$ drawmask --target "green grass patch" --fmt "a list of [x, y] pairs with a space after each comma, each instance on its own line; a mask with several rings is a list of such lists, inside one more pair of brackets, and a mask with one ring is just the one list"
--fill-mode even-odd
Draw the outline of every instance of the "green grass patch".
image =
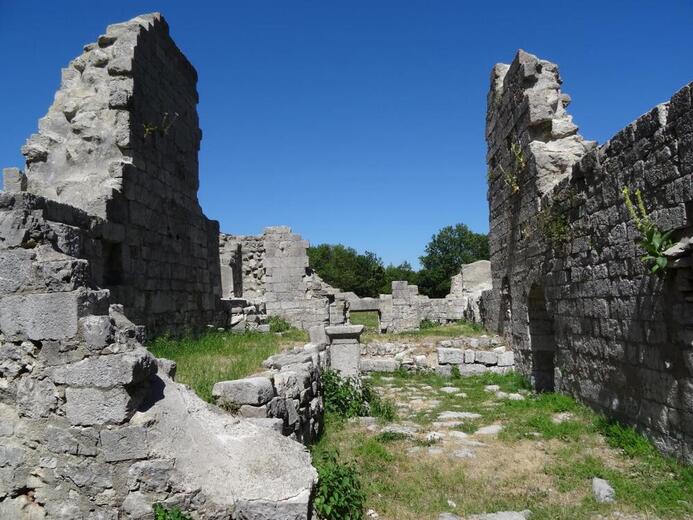
[[395, 333], [390, 333], [380, 334], [366, 330], [362, 340], [363, 342], [376, 341], [388, 341], [407, 338], [445, 339], [445, 338], [465, 336], [470, 337], [477, 337], [489, 333], [479, 324], [463, 321], [442, 325], [428, 322], [418, 330], [406, 331]]
[[350, 311], [350, 323], [354, 325], [365, 325], [365, 333], [379, 333], [379, 313], [376, 311]]
[[292, 329], [280, 335], [249, 332], [242, 334], [236, 334], [229, 332], [209, 332], [201, 335], [176, 338], [165, 336], [158, 337], [148, 344], [148, 348], [155, 356], [174, 360], [177, 364], [176, 380], [190, 386], [200, 397], [208, 402], [212, 402], [212, 387], [216, 382], [246, 377], [260, 369], [262, 361], [290, 345], [307, 342], [307, 333]]

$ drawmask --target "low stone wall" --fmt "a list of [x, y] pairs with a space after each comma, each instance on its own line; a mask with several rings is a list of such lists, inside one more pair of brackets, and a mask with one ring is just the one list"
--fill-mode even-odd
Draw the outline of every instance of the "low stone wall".
[[373, 342], [361, 345], [360, 372], [393, 372], [401, 369], [409, 371], [422, 370], [436, 371], [442, 375], [448, 376], [452, 375], [452, 370], [455, 366], [461, 375], [473, 375], [486, 372], [506, 373], [514, 369], [514, 355], [499, 336], [484, 336], [476, 338], [463, 337], [433, 342], [404, 343], [390, 342]]
[[320, 378], [320, 367], [325, 365], [325, 345], [321, 347], [309, 344], [304, 347], [275, 355], [267, 359], [263, 364], [269, 370], [240, 380], [218, 382], [213, 389], [213, 395], [217, 404], [234, 415], [244, 417], [258, 425], [271, 428], [287, 436], [304, 444], [310, 444], [318, 438], [322, 430], [323, 420], [323, 402]]

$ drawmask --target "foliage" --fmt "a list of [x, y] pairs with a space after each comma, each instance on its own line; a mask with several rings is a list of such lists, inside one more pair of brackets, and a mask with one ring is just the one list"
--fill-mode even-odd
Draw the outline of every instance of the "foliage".
[[144, 130], [143, 135], [145, 139], [150, 135], [157, 133], [163, 136], [167, 135], [171, 127], [175, 122], [180, 115], [176, 112], [169, 120], [169, 113], [165, 112], [162, 117], [161, 123], [159, 125], [155, 125], [150, 123], [143, 123], [143, 128]]
[[289, 331], [291, 329], [291, 325], [285, 320], [278, 316], [270, 316], [268, 320], [270, 327], [270, 332], [275, 333], [280, 333]]
[[192, 520], [190, 516], [184, 515], [178, 507], [176, 507], [169, 509], [165, 507], [159, 503], [153, 504], [154, 520]]
[[555, 206], [549, 206], [541, 211], [538, 215], [538, 225], [543, 237], [554, 249], [558, 249], [571, 240], [571, 230], [566, 213], [557, 210]]
[[596, 422], [599, 430], [605, 437], [609, 445], [615, 448], [621, 449], [628, 457], [635, 457], [650, 456], [654, 454], [654, 449], [648, 440], [631, 426], [626, 426], [614, 421], [608, 419], [604, 417], [600, 417]]
[[631, 218], [634, 222], [641, 235], [641, 239], [638, 244], [645, 250], [646, 254], [641, 257], [641, 261], [649, 267], [651, 273], [663, 276], [666, 272], [668, 260], [664, 253], [668, 249], [672, 246], [674, 242], [671, 238], [672, 230], [664, 232], [657, 227], [651, 220], [648, 215], [640, 190], [635, 191], [636, 204], [634, 205], [629, 188], [624, 187], [622, 191], [625, 203]]
[[387, 401], [383, 400], [372, 388], [368, 382], [352, 378], [343, 378], [334, 370], [325, 370], [322, 374], [323, 395], [326, 412], [344, 418], [367, 416], [381, 417], [386, 420], [394, 420], [395, 413], [393, 405]]
[[355, 249], [341, 245], [321, 244], [317, 246], [308, 248], [308, 254], [311, 267], [325, 282], [344, 291], [351, 291], [362, 297], [377, 297], [385, 282], [385, 270], [382, 260], [375, 254], [367, 251], [363, 254], [359, 254]]
[[423, 320], [422, 320], [419, 327], [421, 330], [432, 329], [438, 326], [439, 325], [437, 322], [426, 319], [425, 319]]
[[363, 491], [360, 476], [354, 464], [340, 462], [335, 451], [319, 452], [313, 460], [319, 477], [314, 503], [315, 510], [320, 520], [361, 520], [364, 512], [365, 493]]
[[191, 335], [179, 338], [168, 336], [160, 336], [148, 343], [148, 347], [155, 356], [177, 361], [177, 381], [190, 385], [199, 396], [207, 401], [212, 401], [212, 387], [216, 382], [243, 378], [257, 371], [264, 359], [278, 352], [285, 346], [305, 343], [307, 339], [307, 332], [292, 329], [279, 335], [248, 332], [241, 334], [214, 331], [199, 335]]
[[418, 272], [413, 270], [412, 266], [406, 261], [397, 266], [391, 265], [386, 266], [384, 270], [384, 278], [380, 288], [379, 292], [383, 294], [390, 294], [392, 289], [392, 281], [406, 281], [410, 284], [417, 285], [419, 279]]
[[420, 292], [430, 297], [444, 297], [450, 292], [451, 277], [459, 273], [461, 266], [475, 261], [489, 258], [488, 235], [473, 232], [464, 224], [459, 223], [454, 226], [446, 226], [434, 235], [425, 249], [425, 255], [419, 258], [423, 267], [419, 274], [419, 284]]

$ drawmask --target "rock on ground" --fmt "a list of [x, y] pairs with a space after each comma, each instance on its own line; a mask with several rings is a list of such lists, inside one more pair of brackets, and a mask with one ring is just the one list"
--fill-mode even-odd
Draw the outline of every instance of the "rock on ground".
[[615, 500], [615, 492], [613, 488], [608, 481], [600, 478], [594, 477], [592, 481], [592, 488], [593, 494], [597, 502], [602, 503], [613, 503]]

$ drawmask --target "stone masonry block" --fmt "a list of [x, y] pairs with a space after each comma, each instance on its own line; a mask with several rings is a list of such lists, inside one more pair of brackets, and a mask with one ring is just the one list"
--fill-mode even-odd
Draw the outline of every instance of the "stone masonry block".
[[128, 385], [141, 382], [147, 379], [156, 372], [157, 367], [155, 358], [145, 348], [139, 347], [133, 351], [121, 354], [95, 356], [64, 366], [53, 368], [52, 379], [57, 383], [72, 386], [108, 388], [120, 385]]
[[66, 415], [71, 424], [88, 426], [102, 424], [121, 424], [130, 418], [137, 403], [127, 390], [121, 386], [106, 390], [94, 388], [76, 388], [68, 387], [65, 392], [66, 400]]
[[514, 354], [511, 350], [506, 352], [502, 352], [497, 354], [497, 365], [502, 367], [509, 366], [514, 366]]
[[213, 396], [218, 404], [222, 405], [226, 404], [239, 405], [251, 405], [256, 406], [268, 403], [275, 395], [274, 388], [270, 379], [266, 377], [249, 377], [244, 379], [229, 381], [224, 381], [216, 383], [213, 388]]
[[80, 300], [80, 294], [77, 290], [72, 292], [18, 295], [6, 296], [0, 300], [0, 329], [11, 339], [20, 339], [27, 338], [33, 340], [56, 339], [65, 339], [74, 337], [78, 329], [78, 311]]
[[344, 377], [358, 377], [360, 373], [360, 346], [357, 342], [350, 344], [331, 345], [330, 349], [330, 365], [332, 369], [338, 372]]
[[480, 363], [486, 365], [496, 365], [498, 360], [498, 355], [496, 352], [488, 351], [475, 351], [475, 363]]
[[105, 461], [110, 462], [146, 458], [148, 454], [148, 450], [146, 428], [141, 426], [131, 426], [102, 431], [100, 437], [102, 450]]
[[437, 349], [438, 363], [441, 364], [461, 364], [465, 362], [465, 357], [463, 349], [452, 348], [440, 347]]
[[475, 361], [475, 351], [472, 349], [466, 349], [464, 352], [464, 363], [469, 364], [474, 363]]

